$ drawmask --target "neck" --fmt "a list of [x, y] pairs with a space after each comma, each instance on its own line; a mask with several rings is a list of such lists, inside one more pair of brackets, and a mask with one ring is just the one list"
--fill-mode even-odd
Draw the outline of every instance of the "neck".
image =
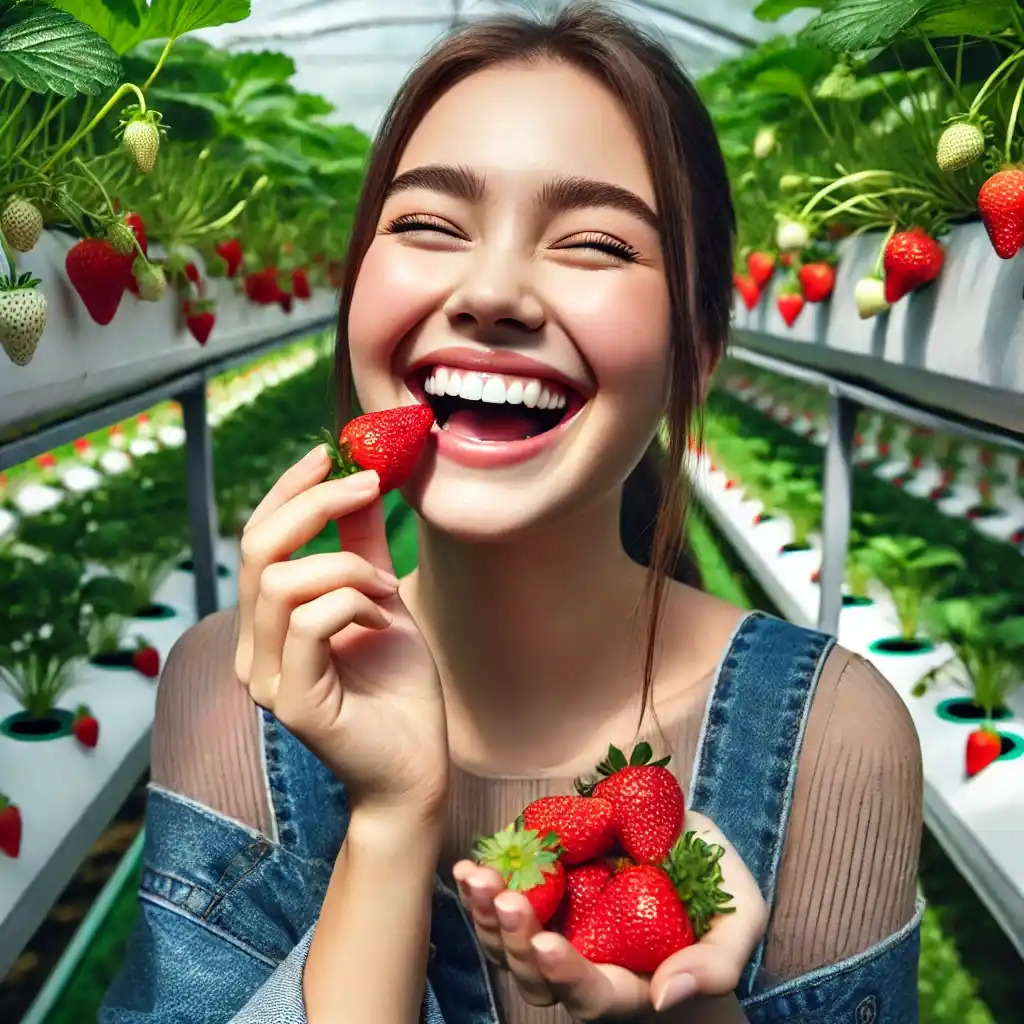
[[627, 704], [631, 716], [637, 708], [644, 628], [642, 596], [646, 570], [632, 562], [622, 549], [619, 534], [619, 494], [571, 519], [508, 543], [474, 543], [455, 540], [421, 523], [419, 561], [409, 601], [435, 655], [450, 711], [488, 751], [513, 750], [529, 736], [536, 751], [545, 746], [545, 733], [556, 748], [562, 742], [571, 711], [577, 737], [588, 719], [598, 725]]

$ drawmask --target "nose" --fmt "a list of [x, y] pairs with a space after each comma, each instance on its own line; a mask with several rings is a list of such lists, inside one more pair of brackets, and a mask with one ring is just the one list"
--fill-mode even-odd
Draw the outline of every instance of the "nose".
[[544, 307], [531, 285], [529, 271], [513, 254], [491, 252], [473, 257], [466, 275], [453, 291], [443, 307], [453, 327], [490, 333], [504, 330], [519, 333], [532, 333], [540, 329], [545, 321]]

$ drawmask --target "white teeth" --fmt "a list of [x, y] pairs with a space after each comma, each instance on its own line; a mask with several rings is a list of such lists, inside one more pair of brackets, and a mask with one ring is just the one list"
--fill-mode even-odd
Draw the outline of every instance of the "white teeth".
[[483, 382], [480, 377], [475, 374], [467, 374], [462, 381], [459, 393], [459, 397], [466, 400], [474, 401], [478, 401], [482, 398]]
[[566, 408], [568, 396], [543, 384], [538, 380], [508, 380], [499, 376], [464, 371], [460, 373], [447, 367], [437, 367], [425, 380], [423, 386], [425, 393], [429, 395], [458, 397], [464, 400], [479, 401], [489, 404], [523, 405], [531, 409], [552, 410]]
[[[481, 399], [483, 402], [493, 404], [504, 404], [506, 401], [506, 387], [504, 382], [500, 378], [492, 377], [487, 379], [482, 388]], [[465, 390], [465, 384], [462, 389]]]

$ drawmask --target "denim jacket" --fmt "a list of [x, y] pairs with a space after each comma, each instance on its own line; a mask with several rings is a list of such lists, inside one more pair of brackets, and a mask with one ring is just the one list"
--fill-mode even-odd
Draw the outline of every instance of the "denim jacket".
[[[305, 955], [349, 817], [344, 787], [268, 713], [263, 715], [265, 772], [276, 824], [274, 836], [266, 837], [178, 795], [150, 787], [140, 913], [121, 970], [101, 1008], [99, 1024], [306, 1024], [301, 981]], [[799, 751], [815, 686], [834, 639], [754, 611], [740, 623], [723, 658], [706, 707], [688, 804], [713, 819], [736, 847], [771, 905], [783, 846]], [[895, 934], [857, 956], [778, 985], [762, 973], [763, 945], [753, 953], [737, 993], [750, 1024], [917, 1024], [917, 972], [921, 903], [912, 921]], [[497, 1024], [500, 1018], [481, 953], [455, 894], [438, 877], [433, 902], [430, 955], [421, 1024]]]

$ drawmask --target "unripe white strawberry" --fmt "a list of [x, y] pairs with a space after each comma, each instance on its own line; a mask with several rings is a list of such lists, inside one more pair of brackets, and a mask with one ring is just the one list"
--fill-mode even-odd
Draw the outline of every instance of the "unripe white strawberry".
[[42, 214], [34, 204], [20, 197], [15, 197], [6, 205], [0, 218], [0, 226], [6, 239], [14, 250], [24, 253], [30, 252], [37, 244], [41, 236], [44, 226]]
[[132, 157], [139, 171], [147, 175], [155, 168], [160, 144], [160, 132], [158, 127], [151, 119], [132, 120], [125, 126], [122, 138], [122, 143]]
[[141, 257], [137, 257], [133, 266], [133, 273], [139, 289], [139, 296], [143, 301], [152, 302], [159, 302], [164, 296], [167, 289], [166, 277], [162, 269], [157, 265], [150, 263]]
[[778, 248], [783, 251], [790, 250], [799, 250], [805, 248], [810, 242], [810, 233], [806, 225], [797, 220], [791, 219], [781, 219], [778, 224], [776, 235], [776, 243]]
[[869, 319], [889, 309], [890, 305], [885, 298], [884, 280], [874, 276], [867, 276], [858, 281], [854, 290], [854, 299], [860, 319]]
[[981, 128], [972, 123], [955, 123], [945, 129], [939, 139], [936, 151], [936, 162], [940, 170], [949, 172], [965, 168], [974, 163], [984, 155], [986, 143], [984, 133]]
[[776, 147], [777, 136], [775, 127], [762, 127], [757, 133], [752, 146], [754, 156], [758, 159], [764, 159], [770, 155]]
[[44, 294], [38, 290], [39, 281], [30, 274], [25, 274], [16, 279], [9, 278], [0, 283], [0, 345], [13, 363], [19, 366], [28, 365], [35, 353], [39, 341], [45, 329], [47, 318], [47, 302]]

